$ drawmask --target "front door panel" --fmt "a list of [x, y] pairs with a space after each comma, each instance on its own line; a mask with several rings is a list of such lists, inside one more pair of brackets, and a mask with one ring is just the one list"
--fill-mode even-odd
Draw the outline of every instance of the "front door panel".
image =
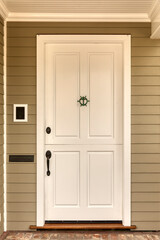
[[[123, 141], [122, 130], [122, 77], [122, 46], [117, 44], [54, 44], [48, 43], [45, 48], [45, 103], [46, 127], [51, 127], [51, 133], [46, 135], [46, 142], [45, 149], [51, 151], [52, 155], [50, 162], [50, 177], [45, 173], [45, 220], [122, 220], [122, 146]], [[81, 101], [82, 98], [86, 98], [90, 102]], [[45, 171], [47, 172], [47, 163]]]
[[[98, 146], [91, 145], [81, 146], [77, 145], [73, 146], [69, 145], [56, 145], [53, 147], [52, 145], [48, 145], [45, 150], [52, 149], [52, 156], [50, 160], [50, 167], [51, 175], [48, 177], [45, 173], [45, 194], [46, 208], [45, 210], [46, 220], [88, 220], [122, 220], [122, 181], [121, 183], [122, 175], [122, 148], [120, 145], [114, 146], [108, 146], [104, 145]], [[47, 165], [45, 170], [47, 173]]]

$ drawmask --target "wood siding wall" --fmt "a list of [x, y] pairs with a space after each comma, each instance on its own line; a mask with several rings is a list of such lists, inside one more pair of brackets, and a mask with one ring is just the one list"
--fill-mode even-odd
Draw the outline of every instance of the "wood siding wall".
[[[7, 154], [35, 154], [35, 163], [7, 163], [7, 170], [8, 175], [7, 179], [8, 185], [7, 203], [8, 215], [8, 229], [13, 230], [28, 229], [30, 224], [35, 224], [36, 218], [36, 34], [132, 34], [132, 224], [137, 225], [137, 230], [156, 230], [160, 229], [160, 40], [150, 40], [150, 23], [36, 23], [10, 22], [8, 26], [8, 65], [7, 72], [8, 76], [7, 80], [8, 84], [7, 89], [7, 120], [8, 131], [7, 138]], [[12, 118], [13, 103], [23, 103], [29, 104], [29, 119], [28, 123], [13, 123]]]
[[0, 18], [0, 211], [1, 215], [0, 230], [0, 235], [1, 235], [4, 229], [3, 222], [3, 214], [4, 210], [3, 206], [4, 202], [4, 197], [3, 180], [3, 144], [4, 143], [3, 136], [3, 113], [4, 109], [3, 106], [4, 102], [3, 97], [4, 90], [3, 89], [3, 32], [4, 34], [3, 27], [3, 21], [1, 17]]

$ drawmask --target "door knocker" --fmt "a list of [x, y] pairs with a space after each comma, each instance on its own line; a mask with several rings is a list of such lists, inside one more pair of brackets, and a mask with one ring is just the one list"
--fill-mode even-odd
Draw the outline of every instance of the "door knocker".
[[82, 96], [84, 97], [80, 96], [80, 99], [76, 101], [80, 103], [80, 106], [87, 106], [87, 103], [91, 101], [89, 100], [88, 100], [86, 96]]

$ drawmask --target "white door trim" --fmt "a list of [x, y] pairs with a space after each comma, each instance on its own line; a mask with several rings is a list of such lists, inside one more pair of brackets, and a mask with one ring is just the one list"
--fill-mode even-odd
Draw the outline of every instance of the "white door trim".
[[123, 152], [123, 178], [122, 187], [123, 191], [122, 200], [123, 217], [122, 221], [124, 226], [131, 226], [131, 129], [131, 65], [131, 59], [130, 44], [131, 40], [130, 35], [38, 35], [37, 38], [37, 222], [37, 226], [43, 226], [45, 221], [45, 211], [44, 213], [45, 199], [44, 177], [45, 171], [44, 172], [45, 164], [44, 139], [45, 129], [45, 121], [44, 94], [45, 80], [44, 76], [45, 70], [44, 68], [45, 64], [45, 44], [50, 43], [79, 43], [112, 43], [112, 44], [116, 43], [122, 44], [123, 48], [123, 76], [123, 86], [124, 86], [123, 90], [124, 94], [123, 99], [123, 137], [124, 135], [123, 144], [124, 147]]

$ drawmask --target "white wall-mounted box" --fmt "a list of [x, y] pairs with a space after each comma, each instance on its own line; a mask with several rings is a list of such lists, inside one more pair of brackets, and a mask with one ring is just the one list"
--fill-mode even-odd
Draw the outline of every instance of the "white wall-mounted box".
[[28, 104], [13, 104], [13, 121], [16, 122], [27, 122], [28, 120]]

